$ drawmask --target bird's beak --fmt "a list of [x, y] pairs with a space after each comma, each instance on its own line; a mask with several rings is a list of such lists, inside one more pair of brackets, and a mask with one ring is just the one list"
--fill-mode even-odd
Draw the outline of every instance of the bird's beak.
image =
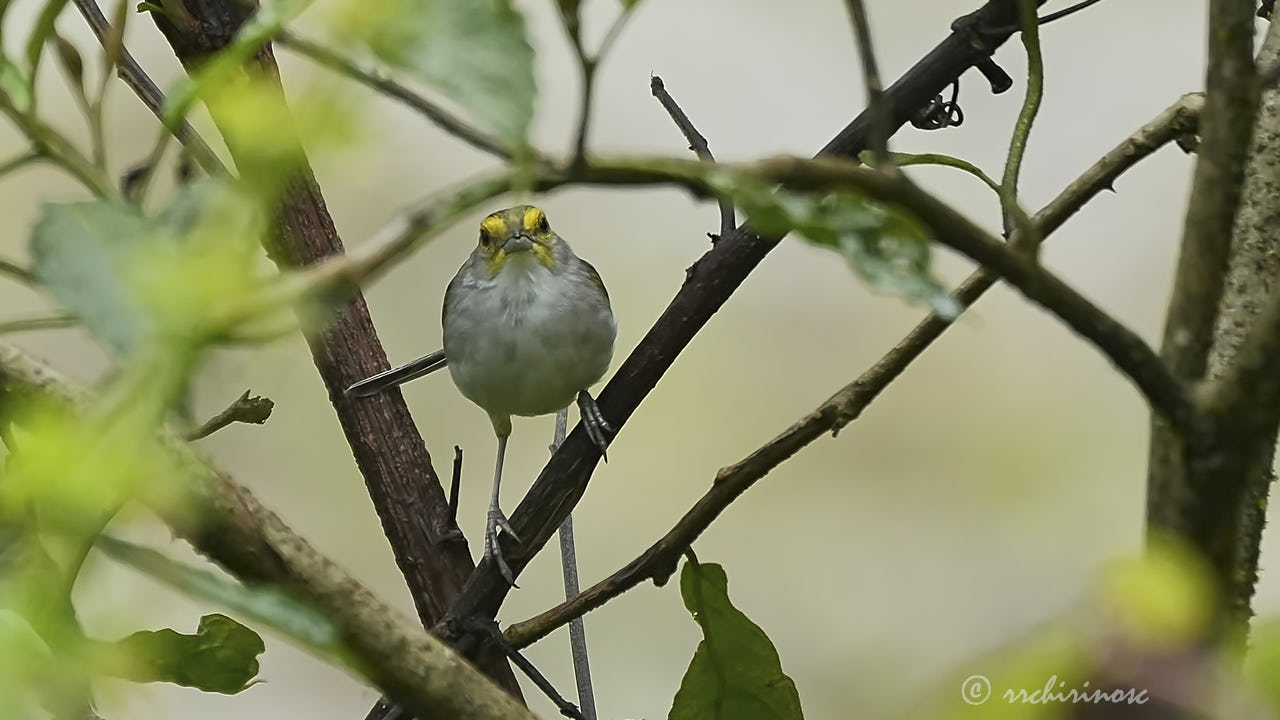
[[531, 238], [524, 235], [515, 235], [508, 239], [503, 246], [503, 250], [508, 253], [527, 251], [531, 249], [534, 244]]

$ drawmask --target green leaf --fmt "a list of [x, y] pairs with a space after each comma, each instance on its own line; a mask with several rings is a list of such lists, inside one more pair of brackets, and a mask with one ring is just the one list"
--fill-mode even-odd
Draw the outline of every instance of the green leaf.
[[681, 591], [684, 603], [702, 630], [703, 636], [674, 700], [667, 720], [795, 720], [803, 717], [797, 691], [793, 682], [782, 670], [776, 649], [763, 630], [732, 605], [727, 594], [727, 577], [721, 565], [688, 561], [684, 566], [681, 576]]
[[73, 204], [45, 204], [31, 239], [34, 272], [62, 306], [78, 318], [90, 331], [121, 355], [128, 355], [153, 329], [142, 303], [124, 279], [130, 265], [162, 230], [159, 224], [145, 217], [135, 206], [119, 201], [95, 201]]
[[31, 239], [34, 272], [56, 299], [94, 334], [124, 358], [149, 342], [162, 341], [173, 354], [207, 341], [225, 328], [228, 310], [259, 285], [252, 268], [265, 221], [252, 200], [212, 180], [186, 189], [159, 219], [145, 217], [136, 206], [115, 199], [69, 204], [46, 204]]
[[45, 43], [53, 31], [56, 20], [66, 4], [68, 0], [47, 0], [28, 39], [26, 51], [30, 76], [35, 79]]
[[6, 102], [20, 113], [26, 113], [31, 109], [33, 102], [32, 87], [25, 73], [14, 63], [4, 56], [0, 54], [0, 91], [5, 97], [0, 100]]
[[371, 11], [372, 3], [358, 3], [360, 15], [355, 18], [369, 47], [384, 61], [418, 75], [458, 102], [480, 122], [513, 144], [524, 145], [533, 112], [535, 93], [532, 49], [526, 37], [524, 19], [508, 0], [387, 0]]
[[102, 644], [97, 650], [105, 656], [106, 663], [103, 669], [110, 674], [136, 682], [168, 682], [209, 692], [235, 694], [249, 687], [259, 670], [258, 656], [265, 650], [264, 641], [255, 631], [219, 613], [203, 616], [194, 635], [185, 635], [170, 629], [136, 632], [114, 643]]
[[775, 188], [760, 179], [735, 173], [713, 172], [706, 180], [716, 192], [729, 198], [745, 211], [753, 228], [760, 233], [778, 235], [795, 232], [814, 244], [834, 250], [841, 254], [862, 279], [878, 290], [928, 303], [936, 314], [944, 318], [954, 318], [961, 308], [931, 273], [931, 241], [924, 228], [900, 210], [871, 202], [860, 196], [844, 191], [824, 195], [796, 193]]
[[174, 561], [153, 550], [103, 535], [98, 538], [97, 547], [114, 559], [137, 569], [196, 599], [214, 602], [259, 625], [270, 628], [325, 655], [336, 656], [344, 654], [338, 629], [330, 620], [313, 608], [275, 588], [247, 586]]

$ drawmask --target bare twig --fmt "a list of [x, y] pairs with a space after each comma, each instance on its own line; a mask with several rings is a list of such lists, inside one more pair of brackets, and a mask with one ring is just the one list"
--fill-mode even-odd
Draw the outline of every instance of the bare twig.
[[[650, 83], [651, 94], [659, 101], [686, 139], [690, 150], [703, 160], [714, 163], [715, 159], [704, 136], [699, 132], [687, 115], [665, 88], [665, 84], [660, 76], [652, 75]], [[737, 227], [733, 202], [723, 199], [719, 201], [720, 221], [719, 235], [725, 235]]]
[[[734, 500], [780, 463], [828, 431], [836, 431], [853, 420], [949, 327], [952, 322], [932, 314], [922, 322], [870, 368], [797, 423], [747, 457], [717, 473], [715, 484], [665, 536], [627, 565], [571, 600], [508, 628], [504, 636], [515, 647], [526, 647], [576, 617], [600, 606], [647, 579], [663, 582], [672, 573], [683, 550]], [[1039, 236], [1046, 238], [1097, 194], [1111, 188], [1116, 178], [1141, 160], [1186, 133], [1194, 131], [1203, 99], [1201, 95], [1186, 95], [1099, 160], [1034, 217]], [[953, 292], [961, 307], [969, 307], [998, 280], [995, 274], [984, 268], [975, 272]]]
[[187, 434], [185, 439], [192, 441], [204, 438], [233, 423], [263, 424], [269, 418], [274, 407], [274, 403], [268, 398], [251, 395], [248, 389], [229, 406], [195, 430]]
[[878, 166], [885, 162], [888, 154], [889, 121], [888, 110], [882, 100], [883, 90], [873, 48], [869, 23], [864, 5], [862, 0], [846, 0], [846, 6], [854, 27], [861, 67], [862, 76], [867, 96], [867, 108], [871, 116], [871, 131], [869, 137], [869, 150], [875, 158], [873, 165]]
[[[579, 616], [569, 622], [571, 653], [579, 702], [585, 720], [596, 720], [597, 714], [583, 619]], [[580, 592], [580, 587], [572, 513], [563, 522], [558, 533], [562, 562], [561, 562], [566, 602], [572, 601]], [[553, 442], [549, 449], [553, 455], [567, 434], [568, 407], [557, 412]]]
[[334, 71], [402, 103], [421, 114], [446, 132], [478, 149], [503, 159], [511, 159], [511, 153], [501, 140], [471, 125], [404, 85], [388, 77], [379, 69], [363, 67], [356, 62], [324, 46], [301, 37], [289, 30], [277, 35], [276, 42]]
[[448, 499], [449, 515], [450, 522], [455, 525], [457, 521], [457, 515], [460, 497], [460, 486], [462, 473], [463, 459], [463, 452], [460, 446], [455, 445], [450, 488]]
[[39, 285], [39, 280], [32, 271], [14, 262], [0, 258], [0, 274], [8, 277], [16, 281], [33, 287]]
[[[116, 65], [116, 73], [134, 92], [157, 118], [161, 117], [165, 98], [161, 90], [140, 66], [128, 50], [121, 45]], [[228, 171], [210, 147], [188, 123], [184, 122], [174, 130], [174, 136], [186, 147], [204, 171], [212, 175], [227, 175]], [[107, 48], [113, 40], [113, 30], [95, 0], [74, 0], [76, 6], [100, 42]]]
[[72, 327], [76, 326], [76, 319], [69, 315], [62, 314], [45, 317], [29, 318], [7, 321], [0, 321], [0, 334], [4, 334], [36, 330], [57, 329]]

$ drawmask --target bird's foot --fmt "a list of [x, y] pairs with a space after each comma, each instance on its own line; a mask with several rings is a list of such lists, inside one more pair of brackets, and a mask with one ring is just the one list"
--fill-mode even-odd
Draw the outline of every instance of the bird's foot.
[[607, 461], [606, 450], [610, 442], [610, 437], [616, 432], [604, 418], [595, 400], [586, 390], [582, 390], [576, 395], [582, 421], [588, 435], [592, 441], [599, 449], [603, 458]]
[[507, 518], [497, 506], [493, 506], [488, 510], [484, 555], [495, 563], [503, 577], [512, 587], [517, 587], [513, 573], [503, 557], [500, 545], [498, 543], [498, 530], [502, 531], [511, 537], [514, 541], [519, 542], [519, 537], [515, 532]]

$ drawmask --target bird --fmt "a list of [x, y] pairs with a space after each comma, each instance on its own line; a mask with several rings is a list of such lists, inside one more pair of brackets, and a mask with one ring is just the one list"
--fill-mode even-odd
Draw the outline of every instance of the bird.
[[446, 288], [442, 314], [444, 348], [349, 386], [347, 396], [367, 397], [446, 367], [460, 393], [488, 414], [497, 440], [494, 476], [485, 532], [484, 557], [491, 558], [506, 581], [514, 586], [514, 577], [497, 541], [499, 530], [520, 541], [498, 502], [504, 458], [513, 416], [532, 417], [558, 412], [576, 401], [588, 437], [604, 454], [614, 433], [588, 389], [604, 376], [612, 359], [617, 327], [607, 290], [596, 268], [575, 254], [566, 241], [552, 230], [545, 211], [532, 205], [520, 205], [491, 213], [480, 222], [478, 243]]

